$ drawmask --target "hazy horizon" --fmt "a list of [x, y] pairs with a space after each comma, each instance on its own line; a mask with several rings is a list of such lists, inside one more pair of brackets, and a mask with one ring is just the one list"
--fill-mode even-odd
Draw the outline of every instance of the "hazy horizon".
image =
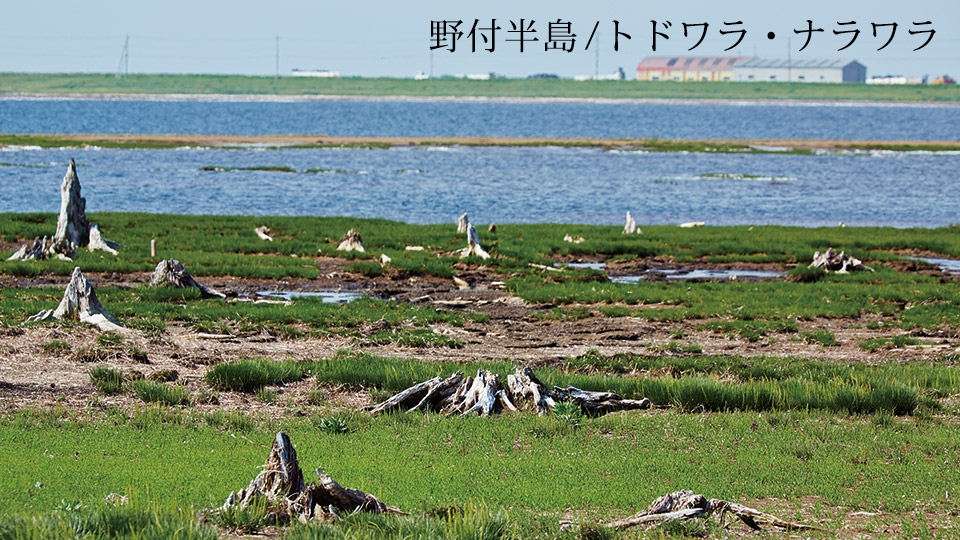
[[[194, 2], [133, 3], [109, 0], [90, 5], [64, 0], [42, 0], [10, 4], [0, 25], [0, 72], [47, 73], [115, 73], [120, 68], [124, 41], [129, 34], [128, 64], [130, 74], [290, 75], [292, 69], [327, 69], [348, 76], [408, 78], [432, 69], [434, 76], [492, 72], [513, 78], [538, 73], [554, 73], [562, 77], [611, 73], [620, 67], [633, 79], [636, 66], [645, 56], [717, 56], [738, 55], [780, 59], [851, 59], [867, 66], [869, 76], [891, 74], [912, 76], [960, 75], [960, 29], [956, 28], [960, 5], [942, 0], [919, 0], [911, 3], [856, 1], [842, 3], [815, 0], [798, 5], [775, 5], [757, 0], [744, 0], [722, 4], [700, 0], [648, 6], [620, 0], [564, 7], [545, 0], [531, 0], [522, 6], [501, 0], [482, 3], [426, 0], [403, 6], [378, 0], [357, 5], [284, 0], [267, 5], [249, 0]], [[464, 20], [456, 52], [430, 49], [431, 20]], [[572, 52], [544, 49], [550, 21], [569, 22], [576, 36]], [[494, 53], [483, 50], [490, 45], [478, 39], [477, 52], [470, 52], [469, 30], [476, 18], [486, 27], [494, 17], [498, 26]], [[535, 22], [539, 41], [526, 43], [523, 54], [509, 32], [510, 22], [522, 19]], [[673, 22], [668, 40], [659, 40], [656, 52], [651, 49], [652, 20]], [[925, 37], [908, 33], [921, 21], [932, 21], [936, 34], [929, 45], [914, 53]], [[793, 32], [806, 27], [808, 18], [825, 31], [813, 34], [808, 48], [798, 51], [805, 37]], [[696, 42], [702, 27], [690, 27], [690, 37], [683, 37], [683, 23], [709, 23], [706, 39], [692, 51], [686, 50]], [[881, 27], [874, 38], [871, 24], [899, 23], [895, 37], [884, 50], [876, 51], [886, 40], [888, 27]], [[632, 39], [621, 38], [619, 52], [613, 46], [614, 19]], [[748, 30], [736, 49], [723, 51], [736, 41], [736, 35], [719, 35], [720, 30]], [[852, 29], [861, 31], [853, 45], [838, 52], [853, 36], [832, 33]], [[583, 50], [597, 22], [599, 26], [589, 50]], [[723, 25], [742, 20], [742, 26]], [[854, 20], [856, 25], [837, 25]]]

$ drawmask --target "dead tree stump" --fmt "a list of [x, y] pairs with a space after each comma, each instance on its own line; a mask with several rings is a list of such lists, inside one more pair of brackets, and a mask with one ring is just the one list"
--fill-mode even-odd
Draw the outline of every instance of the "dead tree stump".
[[254, 231], [260, 239], [267, 241], [273, 241], [273, 237], [269, 228], [265, 226], [257, 227]]
[[645, 409], [651, 406], [650, 399], [627, 400], [611, 392], [594, 392], [581, 390], [574, 387], [548, 389], [536, 376], [529, 367], [523, 367], [507, 377], [507, 387], [502, 386], [499, 376], [483, 369], [479, 369], [476, 376], [464, 378], [462, 373], [458, 372], [446, 378], [437, 377], [410, 387], [396, 394], [385, 401], [370, 408], [373, 415], [383, 412], [426, 410], [466, 416], [475, 413], [485, 417], [507, 411], [527, 410], [542, 415], [555, 408], [558, 402], [572, 402], [578, 404], [586, 415], [597, 416], [621, 410]]
[[343, 235], [337, 247], [337, 251], [354, 251], [365, 252], [365, 250], [360, 236], [355, 229], [351, 229]]
[[293, 520], [303, 521], [335, 519], [338, 512], [349, 513], [360, 511], [382, 513], [405, 514], [400, 509], [385, 504], [374, 496], [357, 489], [344, 488], [330, 476], [317, 469], [319, 482], [306, 485], [295, 451], [288, 436], [282, 431], [277, 433], [262, 472], [255, 477], [246, 488], [230, 494], [217, 512], [234, 512], [243, 510], [260, 501], [266, 502], [277, 523], [287, 523]]
[[25, 244], [7, 259], [8, 261], [17, 260], [43, 260], [47, 255], [47, 239], [45, 236], [42, 241], [39, 237], [34, 239], [33, 244]]
[[787, 530], [810, 530], [816, 527], [786, 521], [774, 516], [740, 504], [718, 499], [708, 499], [702, 495], [696, 494], [689, 490], [683, 490], [658, 497], [647, 509], [627, 518], [610, 522], [605, 525], [620, 530], [632, 527], [649, 527], [669, 521], [707, 518], [719, 513], [721, 524], [728, 511], [754, 530], [762, 530], [760, 525], [771, 525]]
[[467, 236], [468, 246], [460, 251], [460, 257], [463, 258], [473, 255], [479, 256], [483, 259], [487, 259], [491, 256], [480, 246], [478, 234], [474, 226], [468, 223], [467, 230]]
[[114, 255], [118, 255], [116, 248], [120, 246], [117, 243], [104, 240], [101, 235], [98, 225], [94, 224], [89, 229], [89, 240], [87, 245], [88, 251], [101, 250], [106, 251]]
[[828, 272], [843, 273], [847, 273], [852, 270], [866, 270], [873, 271], [873, 269], [866, 266], [860, 260], [848, 255], [842, 250], [838, 255], [835, 250], [831, 247], [821, 254], [819, 251], [815, 252], [812, 263], [808, 266], [811, 268], [821, 268]]
[[463, 233], [467, 232], [467, 229], [469, 225], [468, 214], [464, 213], [458, 218], [457, 225], [457, 233]]
[[179, 261], [171, 259], [160, 261], [151, 277], [150, 284], [156, 286], [169, 284], [179, 288], [194, 287], [198, 288], [204, 297], [213, 297], [226, 298], [225, 294], [205, 286], [196, 281]]
[[72, 157], [69, 163], [68, 170], [62, 181], [60, 189], [61, 195], [61, 203], [56, 232], [53, 238], [54, 245], [64, 241], [74, 249], [79, 246], [87, 245], [89, 237], [89, 224], [85, 215], [85, 200], [81, 195], [81, 186], [76, 171], [75, 161]]
[[56, 310], [44, 310], [29, 318], [28, 321], [41, 321], [51, 319], [59, 320], [66, 319], [78, 319], [83, 322], [97, 326], [100, 330], [123, 333], [130, 332], [125, 328], [121, 327], [117, 321], [106, 311], [100, 303], [92, 286], [82, 273], [79, 267], [75, 267], [62, 299]]
[[60, 259], [71, 260], [75, 255], [75, 249], [86, 245], [90, 251], [100, 249], [116, 255], [118, 244], [104, 240], [96, 224], [91, 227], [85, 215], [85, 200], [81, 195], [81, 187], [76, 171], [75, 161], [71, 157], [68, 169], [61, 184], [61, 205], [55, 235], [49, 243], [44, 239], [40, 246], [35, 238], [33, 246], [25, 245], [7, 260], [42, 260], [49, 256], [55, 256]]
[[556, 403], [551, 392], [536, 376], [531, 368], [523, 367], [507, 377], [509, 391], [517, 407], [522, 409], [527, 406], [539, 415], [544, 415], [554, 408]]
[[642, 231], [638, 228], [635, 220], [628, 210], [626, 213], [626, 221], [623, 233], [626, 234], [632, 234], [636, 233], [638, 234], [642, 234]]

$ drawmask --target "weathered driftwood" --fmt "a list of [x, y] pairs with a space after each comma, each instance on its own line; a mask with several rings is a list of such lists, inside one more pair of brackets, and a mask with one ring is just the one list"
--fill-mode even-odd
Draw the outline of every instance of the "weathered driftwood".
[[365, 252], [360, 235], [355, 229], [351, 229], [343, 235], [336, 249], [339, 251], [354, 251]]
[[269, 228], [265, 226], [255, 228], [254, 230], [258, 237], [266, 241], [273, 241], [273, 237]]
[[89, 240], [87, 246], [89, 251], [102, 250], [115, 255], [119, 253], [115, 250], [120, 245], [114, 242], [108, 241], [102, 238], [98, 225], [94, 224], [89, 229]]
[[68, 170], [61, 184], [61, 204], [56, 233], [53, 238], [53, 245], [64, 241], [74, 249], [79, 246], [87, 245], [89, 234], [89, 224], [85, 215], [85, 200], [81, 195], [81, 186], [76, 171], [75, 160], [71, 158], [69, 163]]
[[291, 521], [326, 520], [335, 519], [338, 513], [366, 512], [404, 514], [400, 509], [385, 504], [374, 496], [357, 489], [344, 488], [330, 476], [317, 469], [318, 483], [306, 484], [293, 446], [288, 436], [282, 431], [277, 433], [262, 472], [255, 477], [246, 488], [230, 494], [218, 511], [233, 512], [244, 510], [253, 504], [266, 504], [275, 523], [286, 523]]
[[626, 213], [626, 221], [623, 233], [626, 234], [632, 234], [636, 233], [638, 234], [642, 234], [642, 231], [637, 227], [636, 222], [628, 210]]
[[818, 250], [814, 255], [813, 262], [808, 266], [811, 268], [823, 268], [826, 272], [847, 273], [851, 270], [866, 270], [873, 271], [873, 269], [866, 266], [860, 260], [848, 255], [842, 250], [838, 255], [835, 250], [831, 247], [821, 254]]
[[469, 225], [469, 222], [467, 213], [463, 213], [458, 219], [457, 224], [457, 232], [462, 233], [466, 232]]
[[167, 284], [180, 288], [195, 287], [199, 289], [204, 297], [213, 297], [226, 298], [225, 294], [205, 286], [196, 281], [179, 261], [171, 259], [167, 259], [160, 262], [155, 269], [150, 280], [150, 284], [156, 286]]
[[480, 246], [478, 234], [474, 226], [469, 223], [466, 230], [467, 236], [468, 246], [460, 251], [460, 257], [463, 258], [473, 255], [479, 256], [483, 259], [487, 259], [491, 256]]
[[662, 496], [654, 501], [647, 509], [627, 518], [610, 522], [605, 525], [618, 530], [633, 527], [649, 527], [669, 521], [711, 517], [711, 515], [718, 514], [722, 526], [726, 513], [731, 513], [752, 529], [761, 530], [761, 525], [769, 525], [788, 530], [810, 530], [816, 527], [786, 521], [774, 516], [740, 504], [718, 499], [707, 499], [702, 495], [696, 494], [689, 490], [682, 490]]
[[129, 331], [121, 326], [101, 305], [92, 286], [82, 273], [79, 267], [75, 267], [62, 299], [56, 310], [44, 310], [29, 318], [28, 321], [39, 321], [51, 319], [60, 320], [65, 319], [76, 319], [96, 326], [103, 331], [110, 331], [124, 333]]
[[686, 222], [680, 224], [679, 227], [684, 228], [689, 228], [700, 227], [705, 225], [705, 222]]
[[583, 237], [578, 235], [576, 236], [572, 236], [568, 234], [566, 234], [563, 239], [564, 241], [577, 244], [584, 242], [584, 238]]
[[590, 416], [601, 416], [611, 412], [624, 410], [647, 409], [651, 407], [651, 402], [647, 397], [640, 400], [633, 400], [623, 399], [614, 392], [597, 392], [581, 390], [572, 386], [564, 388], [555, 387], [553, 393], [557, 401], [571, 401], [579, 405], [583, 413]]
[[529, 367], [523, 367], [507, 377], [505, 388], [497, 375], [480, 368], [475, 377], [464, 377], [462, 373], [458, 372], [446, 378], [437, 377], [410, 387], [371, 408], [372, 415], [384, 412], [421, 410], [464, 415], [477, 414], [487, 416], [507, 410], [511, 411], [526, 410], [542, 415], [548, 413], [559, 402], [572, 402], [578, 404], [584, 413], [593, 416], [606, 414], [613, 411], [650, 408], [650, 400], [626, 400], [611, 392], [596, 392], [584, 391], [573, 387], [548, 389], [535, 375]]

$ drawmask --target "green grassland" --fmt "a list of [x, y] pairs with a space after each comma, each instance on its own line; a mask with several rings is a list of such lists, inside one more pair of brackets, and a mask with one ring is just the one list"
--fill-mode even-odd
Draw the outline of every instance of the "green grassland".
[[[267, 332], [283, 339], [349, 337], [353, 349], [308, 359], [238, 357], [204, 367], [195, 381], [179, 381], [175, 372], [135, 376], [147, 353], [120, 336], [102, 334], [88, 347], [75, 347], [68, 330], [38, 346], [46, 353], [66, 356], [87, 367], [91, 388], [81, 407], [0, 405], [0, 494], [0, 538], [214, 538], [222, 530], [249, 532], [263, 527], [263, 515], [219, 516], [204, 513], [258, 474], [276, 430], [289, 433], [306, 472], [320, 466], [345, 486], [362, 489], [412, 513], [403, 517], [350, 516], [333, 524], [297, 525], [281, 532], [287, 538], [563, 538], [728, 538], [732, 533], [711, 522], [612, 534], [596, 523], [633, 514], [661, 495], [681, 488], [745, 504], [823, 529], [804, 534], [821, 539], [854, 533], [885, 538], [955, 538], [957, 504], [948, 491], [959, 482], [960, 440], [956, 435], [960, 379], [955, 352], [933, 361], [872, 363], [811, 358], [705, 355], [679, 330], [653, 354], [581, 354], [535, 367], [544, 384], [616, 392], [627, 398], [649, 397], [656, 408], [591, 418], [507, 414], [496, 418], [463, 418], [417, 412], [377, 416], [335, 406], [325, 397], [330, 388], [361, 390], [376, 400], [431, 377], [488, 369], [504, 378], [518, 367], [517, 359], [455, 362], [383, 357], [360, 351], [365, 344], [398, 343], [445, 348], [459, 344], [431, 330], [436, 325], [484, 327], [487, 315], [366, 298], [339, 306], [302, 298], [284, 305], [201, 298], [197, 291], [142, 286], [97, 288], [99, 299], [125, 325], [162, 340], [167, 324], [182, 324], [195, 331], [241, 335]], [[757, 341], [774, 335], [830, 349], [830, 331], [802, 332], [798, 321], [824, 317], [912, 330], [920, 337], [939, 333], [956, 338], [960, 323], [958, 282], [899, 270], [905, 252], [925, 252], [960, 258], [960, 229], [643, 226], [643, 235], [623, 235], [619, 227], [546, 224], [498, 224], [496, 234], [479, 229], [492, 260], [461, 259], [453, 252], [467, 243], [454, 227], [339, 217], [180, 216], [122, 213], [89, 214], [106, 238], [122, 243], [119, 256], [79, 251], [76, 261], [0, 262], [0, 274], [25, 277], [69, 274], [76, 263], [86, 272], [147, 272], [162, 258], [181, 259], [193, 275], [314, 279], [322, 270], [316, 254], [346, 258], [346, 271], [376, 277], [451, 276], [476, 272], [505, 281], [507, 291], [541, 307], [535, 316], [552, 325], [598, 316], [697, 321], [688, 327]], [[678, 263], [773, 264], [791, 272], [786, 281], [615, 284], [597, 271], [540, 267], [576, 257], [607, 260], [610, 268], [647, 256]], [[55, 306], [63, 292], [59, 287], [13, 286], [0, 289], [0, 331], [35, 331], [25, 317]], [[0, 214], [0, 235], [9, 246], [55, 231], [55, 214]], [[828, 248], [846, 249], [876, 271], [841, 275], [802, 270], [814, 253]], [[283, 412], [271, 416], [214, 407], [226, 393], [242, 402], [272, 403]], [[917, 336], [892, 336], [863, 341], [864, 352], [919, 344]], [[336, 253], [335, 243], [350, 227], [360, 231], [367, 253]], [[382, 318], [394, 328], [368, 336], [362, 328]], [[132, 502], [116, 507], [103, 502], [108, 493], [127, 495]], [[261, 224], [272, 228], [275, 242], [261, 241], [253, 232]], [[571, 519], [584, 525], [561, 533], [559, 519]], [[564, 234], [584, 236], [581, 245], [562, 241]], [[149, 256], [149, 240], [158, 239], [159, 257]], [[853, 521], [858, 510], [876, 515]], [[424, 252], [405, 251], [407, 245], [424, 246]], [[394, 260], [381, 266], [381, 253]]]
[[[42, 272], [68, 275], [76, 264], [88, 272], [130, 272], [151, 270], [161, 258], [175, 258], [184, 263], [193, 275], [225, 275], [268, 278], [291, 277], [316, 278], [318, 270], [311, 258], [317, 254], [378, 261], [380, 254], [388, 254], [397, 270], [450, 277], [459, 258], [453, 251], [465, 247], [465, 237], [449, 225], [414, 225], [384, 220], [342, 217], [202, 216], [130, 213], [89, 214], [90, 223], [98, 223], [104, 236], [123, 245], [119, 257], [80, 250], [75, 263], [62, 261], [26, 262], [0, 262], [0, 272], [17, 275], [36, 275]], [[671, 226], [644, 226], [644, 235], [624, 236], [620, 227], [546, 224], [498, 225], [496, 233], [480, 232], [481, 243], [496, 257], [483, 263], [492, 268], [530, 270], [529, 263], [550, 264], [550, 258], [571, 255], [600, 255], [612, 258], [668, 256], [678, 263], [696, 262], [721, 263], [737, 262], [794, 264], [811, 260], [813, 253], [832, 247], [868, 261], [888, 261], [902, 258], [887, 251], [917, 249], [956, 258], [960, 255], [960, 229], [830, 228], [809, 228], [774, 226], [701, 227], [688, 229]], [[56, 214], [0, 214], [0, 232], [4, 241], [14, 243], [52, 235], [56, 227]], [[351, 227], [359, 231], [368, 252], [364, 254], [335, 252], [340, 237]], [[266, 225], [275, 233], [274, 242], [258, 240], [253, 228]], [[149, 257], [150, 239], [157, 239], [159, 259]], [[579, 244], [562, 241], [565, 234], [586, 238]], [[405, 246], [423, 246], [428, 252], [405, 251]]]
[[[926, 531], [920, 538], [947, 538], [958, 530], [942, 524], [932, 533], [923, 512], [945, 515], [957, 506], [946, 494], [960, 479], [953, 464], [960, 458], [960, 447], [953, 426], [926, 420], [900, 421], [881, 416], [852, 419], [808, 412], [618, 415], [586, 420], [577, 428], [556, 417], [512, 416], [495, 420], [428, 415], [344, 416], [348, 433], [325, 433], [309, 421], [256, 419], [243, 426], [220, 426], [218, 420], [167, 408], [148, 407], [129, 415], [107, 409], [104, 420], [81, 419], [56, 411], [23, 411], [0, 420], [0, 460], [9, 472], [0, 479], [6, 501], [0, 513], [0, 531], [16, 529], [14, 515], [45, 514], [52, 508], [103, 507], [102, 498], [112, 492], [147, 498], [167, 516], [177, 507], [194, 510], [219, 505], [229, 492], [244, 487], [259, 470], [275, 430], [284, 428], [296, 445], [299, 460], [305, 468], [320, 467], [347, 486], [358, 487], [421, 517], [430, 510], [477, 501], [508, 516], [507, 538], [556, 538], [559, 515], [569, 508], [583, 522], [629, 516], [663, 493], [686, 487], [719, 499], [748, 501], [792, 519], [814, 521], [827, 531], [814, 537], [833, 537], [849, 508], [899, 515], [896, 525], [911, 529], [884, 537], [911, 538], [915, 528]], [[800, 507], [802, 497], [817, 501], [811, 508]], [[882, 519], [866, 529], [884, 531]], [[439, 535], [434, 538], [471, 538], [477, 536]], [[691, 537], [684, 529], [667, 537]], [[708, 531], [722, 534], [714, 525]]]
[[891, 86], [855, 84], [779, 83], [678, 83], [670, 81], [642, 82], [633, 80], [617, 81], [585, 81], [529, 79], [499, 79], [484, 81], [444, 78], [422, 81], [407, 79], [349, 77], [327, 79], [225, 75], [131, 75], [118, 79], [111, 74], [48, 74], [0, 73], [0, 93], [63, 94], [83, 95], [108, 93], [129, 94], [238, 94], [447, 97], [530, 97], [635, 99], [842, 100], [960, 102], [960, 86]]

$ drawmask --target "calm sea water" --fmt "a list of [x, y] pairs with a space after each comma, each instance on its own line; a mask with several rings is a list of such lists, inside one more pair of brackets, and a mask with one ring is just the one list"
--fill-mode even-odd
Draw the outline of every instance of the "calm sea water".
[[[942, 226], [960, 222], [960, 153], [877, 153], [823, 156], [610, 152], [589, 148], [510, 148], [457, 146], [388, 149], [174, 150], [49, 149], [9, 148], [0, 153], [0, 211], [59, 211], [59, 184], [71, 156], [76, 157], [88, 211], [134, 211], [203, 214], [290, 215], [336, 215], [385, 218], [414, 223], [449, 223], [467, 211], [474, 223], [554, 222], [621, 225], [628, 209], [640, 223], [664, 224], [703, 220], [709, 224], [774, 224], [833, 227], [841, 220], [849, 225]], [[286, 166], [300, 171], [321, 168], [348, 171], [307, 174], [258, 171], [200, 172], [206, 166], [221, 167]]]
[[329, 99], [309, 101], [273, 102], [102, 100], [36, 100], [0, 99], [0, 133], [123, 133], [156, 134], [179, 133], [257, 135], [268, 134], [322, 134], [342, 136], [458, 136], [643, 138], [648, 137], [696, 139], [711, 138], [779, 138], [885, 140], [960, 140], [960, 107], [947, 105], [862, 104], [654, 103], [501, 101], [453, 100], [441, 101], [354, 99]]

